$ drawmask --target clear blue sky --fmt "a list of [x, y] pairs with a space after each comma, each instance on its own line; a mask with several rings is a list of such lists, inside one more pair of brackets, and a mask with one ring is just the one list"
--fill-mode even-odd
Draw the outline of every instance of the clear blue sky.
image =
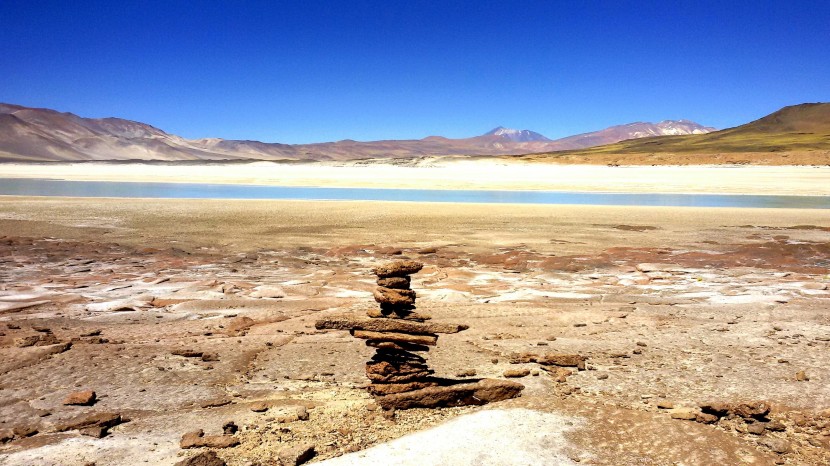
[[721, 128], [742, 124], [789, 104], [830, 100], [830, 1], [729, 1], [649, 2], [556, 0], [531, 2], [445, 1], [229, 1], [225, 2], [145, 1], [67, 1], [1, 0], [0, 13], [0, 102], [52, 108], [90, 117], [116, 116], [141, 121], [189, 138], [216, 137], [295, 143], [351, 139], [363, 140], [419, 138], [434, 134], [466, 138], [500, 125], [537, 131], [554, 138], [628, 122], [686, 118]]

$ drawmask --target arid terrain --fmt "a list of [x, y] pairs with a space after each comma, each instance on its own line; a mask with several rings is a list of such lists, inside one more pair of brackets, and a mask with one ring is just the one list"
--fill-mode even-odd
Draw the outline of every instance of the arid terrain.
[[[1, 197], [0, 206], [0, 465], [172, 464], [210, 448], [180, 449], [183, 434], [204, 429], [204, 439], [230, 465], [291, 463], [289, 449], [313, 444], [317, 461], [359, 451], [470, 413], [532, 412], [557, 418], [562, 432], [535, 446], [569, 463], [651, 465], [676, 464], [828, 464], [830, 460], [830, 315], [830, 212], [823, 210], [428, 204], [389, 202], [110, 200]], [[343, 331], [315, 330], [317, 319], [342, 314], [360, 314], [373, 307], [371, 266], [403, 256], [426, 264], [411, 282], [418, 295], [418, 311], [431, 314], [434, 322], [464, 323], [469, 330], [441, 336], [428, 361], [440, 377], [501, 378], [510, 369], [526, 387], [520, 398], [481, 407], [383, 412], [366, 392], [364, 364], [371, 350]], [[578, 354], [587, 358], [586, 370], [559, 370], [530, 360], [548, 353]], [[92, 389], [98, 398], [83, 405], [65, 405], [67, 395]], [[508, 439], [528, 434], [510, 424], [490, 434]]]

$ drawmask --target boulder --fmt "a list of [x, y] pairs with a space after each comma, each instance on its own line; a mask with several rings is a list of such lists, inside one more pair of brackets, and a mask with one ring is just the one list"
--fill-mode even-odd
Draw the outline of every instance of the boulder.
[[513, 398], [518, 396], [525, 387], [521, 384], [511, 381], [491, 379], [484, 379], [477, 382], [456, 384], [447, 386], [438, 386], [379, 397], [376, 402], [386, 410], [395, 409], [450, 407], [473, 405], [479, 405]]
[[398, 260], [387, 264], [373, 268], [372, 272], [380, 278], [397, 277], [404, 277], [418, 272], [423, 268], [423, 264], [419, 262], [410, 260]]
[[365, 330], [377, 332], [396, 332], [423, 335], [442, 333], [448, 334], [462, 332], [470, 327], [466, 325], [437, 323], [427, 323], [411, 322], [399, 319], [377, 318], [361, 318], [345, 316], [339, 317], [330, 317], [319, 320], [314, 324], [317, 329], [352, 330]]

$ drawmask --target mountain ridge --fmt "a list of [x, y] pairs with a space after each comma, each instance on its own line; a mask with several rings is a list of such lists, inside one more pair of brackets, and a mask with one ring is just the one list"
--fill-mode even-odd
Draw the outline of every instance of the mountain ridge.
[[625, 140], [611, 144], [573, 150], [527, 154], [518, 157], [525, 160], [567, 163], [628, 164], [665, 164], [669, 162], [676, 164], [728, 163], [741, 164], [749, 163], [774, 164], [830, 164], [830, 103], [819, 102], [787, 106], [743, 125], [703, 134], [673, 135]]
[[[269, 143], [251, 140], [233, 140], [217, 138], [186, 139], [145, 123], [113, 117], [89, 118], [45, 108], [32, 108], [14, 104], [0, 103], [0, 161], [37, 162], [60, 161], [155, 160], [159, 161], [274, 160], [350, 160], [374, 158], [407, 158], [450, 155], [508, 155], [579, 148], [661, 133], [660, 123], [636, 123], [611, 127], [600, 131], [553, 140], [533, 131], [509, 129], [501, 126], [481, 135], [468, 138], [452, 139], [441, 136], [429, 136], [422, 139], [372, 141], [363, 142], [351, 140], [305, 144]], [[690, 122], [675, 121], [687, 131], [709, 131], [713, 129]]]

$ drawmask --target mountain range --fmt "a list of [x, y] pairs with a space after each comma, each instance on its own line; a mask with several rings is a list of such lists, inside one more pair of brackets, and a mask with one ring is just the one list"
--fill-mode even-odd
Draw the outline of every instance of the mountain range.
[[352, 160], [374, 158], [404, 158], [452, 155], [509, 155], [580, 149], [636, 138], [670, 135], [705, 134], [716, 130], [685, 120], [652, 123], [636, 122], [554, 140], [532, 131], [498, 127], [480, 136], [458, 139], [432, 136], [416, 140], [389, 140], [362, 142], [350, 140], [309, 144], [285, 144], [243, 140], [228, 140], [216, 138], [188, 139], [165, 132], [148, 124], [117, 118], [86, 118], [53, 110], [0, 103], [0, 161], [37, 162], [61, 161], [132, 160], [182, 161], [191, 160]]
[[652, 164], [703, 164], [716, 163], [797, 164], [830, 165], [830, 103], [805, 103], [785, 107], [761, 118], [739, 126], [699, 135], [669, 135], [657, 138], [633, 138], [615, 143], [571, 150], [531, 154], [522, 157], [527, 160], [569, 163]]

